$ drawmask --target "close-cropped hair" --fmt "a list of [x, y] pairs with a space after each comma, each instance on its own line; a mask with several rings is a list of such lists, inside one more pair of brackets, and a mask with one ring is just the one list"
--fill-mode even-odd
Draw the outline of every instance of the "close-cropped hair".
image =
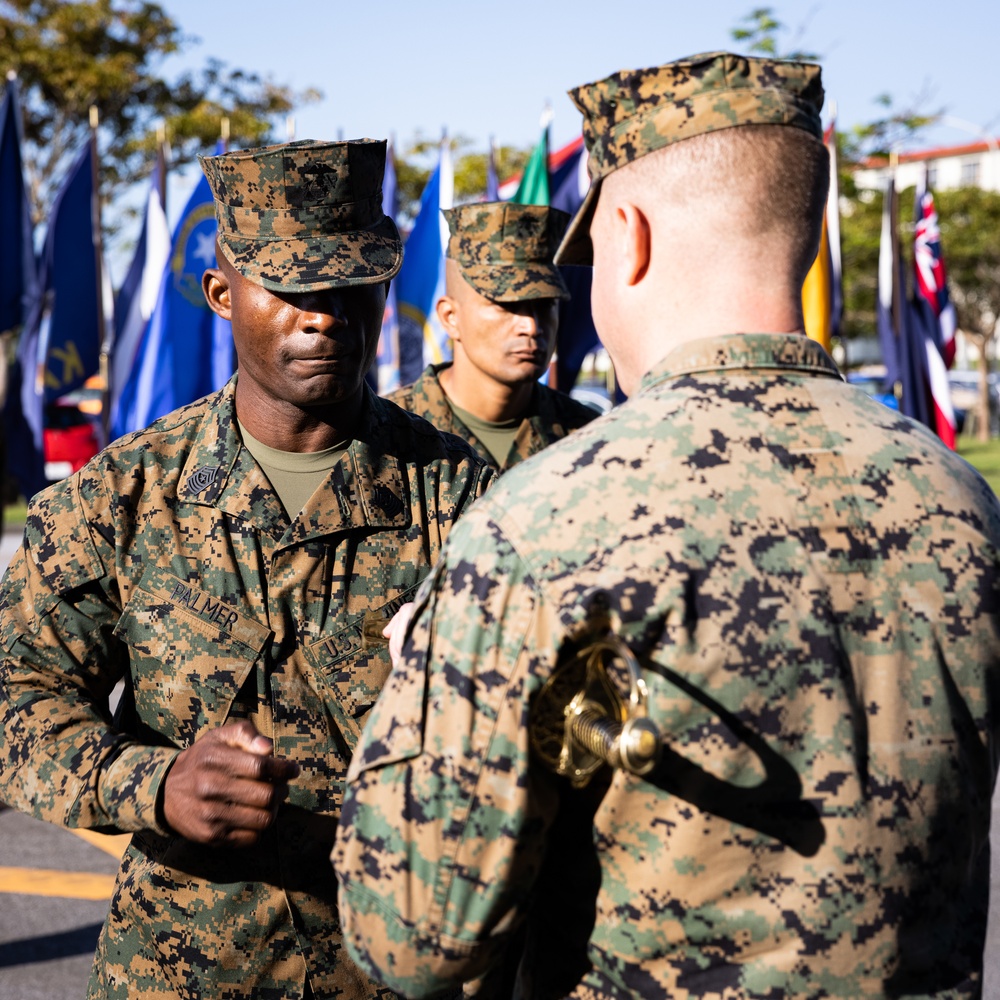
[[723, 220], [731, 235], [753, 239], [776, 238], [786, 246], [790, 261], [805, 275], [817, 252], [829, 184], [830, 157], [824, 144], [800, 128], [775, 125], [746, 125], [698, 135], [661, 148], [636, 160], [605, 178], [622, 191], [637, 195], [641, 189], [681, 213], [711, 204], [714, 218]]

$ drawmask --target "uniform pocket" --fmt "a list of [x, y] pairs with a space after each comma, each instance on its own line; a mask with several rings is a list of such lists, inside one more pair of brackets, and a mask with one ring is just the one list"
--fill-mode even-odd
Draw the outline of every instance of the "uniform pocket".
[[353, 617], [348, 624], [330, 632], [308, 646], [305, 651], [309, 662], [332, 696], [332, 703], [328, 706], [353, 753], [368, 715], [390, 674], [391, 664], [388, 652], [388, 641], [381, 636], [381, 631], [402, 604], [412, 600], [418, 588], [417, 584], [389, 601]]
[[134, 691], [135, 709], [139, 721], [180, 746], [188, 746], [204, 731], [224, 724], [233, 701], [273, 633], [265, 626], [243, 614], [218, 597], [201, 590], [155, 567], [146, 570], [113, 632], [129, 647], [131, 679]]
[[375, 707], [366, 723], [362, 752], [354, 754], [346, 777], [349, 783], [364, 771], [413, 758], [422, 753], [426, 702], [426, 662], [422, 657], [402, 662], [390, 674], [385, 686], [382, 699]]

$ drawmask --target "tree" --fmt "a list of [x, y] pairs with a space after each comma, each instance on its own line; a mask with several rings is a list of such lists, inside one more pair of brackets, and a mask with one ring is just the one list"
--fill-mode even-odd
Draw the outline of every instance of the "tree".
[[[69, 157], [88, 137], [90, 106], [98, 108], [102, 198], [106, 204], [148, 172], [157, 143], [157, 131], [164, 127], [176, 164], [188, 163], [197, 152], [211, 148], [219, 136], [221, 118], [229, 117], [233, 137], [252, 145], [267, 139], [273, 119], [288, 113], [297, 105], [320, 97], [313, 89], [300, 94], [240, 70], [229, 71], [218, 61], [210, 60], [204, 70], [168, 82], [158, 71], [158, 64], [189, 42], [159, 4], [137, 0], [6, 0], [0, 7], [0, 73], [17, 72], [24, 106], [25, 163], [36, 222], [44, 218]], [[110, 232], [117, 228], [118, 217], [105, 222]]]
[[987, 440], [989, 435], [989, 356], [996, 353], [994, 339], [1000, 329], [1000, 193], [970, 187], [935, 193], [944, 258], [948, 272], [950, 293], [956, 309], [959, 328], [977, 345], [979, 357], [978, 367], [980, 384], [978, 432], [980, 440]]
[[944, 111], [939, 110], [931, 112], [924, 110], [929, 99], [929, 94], [924, 93], [917, 96], [911, 105], [903, 109], [893, 108], [894, 100], [890, 94], [884, 93], [875, 98], [874, 103], [884, 110], [882, 115], [869, 122], [855, 125], [844, 134], [838, 150], [845, 165], [857, 164], [871, 158], [888, 158], [892, 152], [917, 140], [922, 132], [939, 120]]
[[[437, 163], [439, 140], [427, 138], [419, 131], [403, 151], [396, 154], [397, 187], [399, 195], [398, 221], [403, 229], [409, 229], [419, 210], [420, 200], [425, 185]], [[461, 203], [480, 197], [485, 192], [488, 166], [488, 152], [467, 151], [472, 141], [465, 136], [459, 135], [448, 139], [454, 162], [455, 203]], [[499, 146], [496, 152], [496, 170], [502, 181], [522, 170], [532, 150], [507, 146]]]
[[[849, 177], [850, 183], [841, 185], [841, 215], [840, 224], [841, 244], [843, 307], [840, 335], [844, 340], [873, 336], [876, 329], [877, 281], [883, 198], [878, 191], [856, 191], [853, 178]], [[852, 189], [852, 194], [844, 193], [846, 187]]]
[[[740, 20], [730, 33], [735, 41], [743, 43], [748, 52], [778, 58], [808, 61], [817, 61], [819, 57], [815, 54], [794, 47], [784, 51], [779, 47], [778, 35], [791, 30], [776, 18], [772, 7], [762, 7], [754, 9]], [[797, 42], [805, 32], [808, 19], [795, 30], [793, 41]]]

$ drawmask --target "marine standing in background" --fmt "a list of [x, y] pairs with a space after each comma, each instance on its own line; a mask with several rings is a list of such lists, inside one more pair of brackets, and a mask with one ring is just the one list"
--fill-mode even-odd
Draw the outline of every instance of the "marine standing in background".
[[570, 296], [553, 258], [570, 216], [554, 208], [508, 203], [472, 203], [444, 211], [450, 232], [446, 255], [446, 294], [436, 303], [437, 315], [453, 344], [453, 362], [429, 366], [412, 385], [397, 390], [387, 398], [430, 421], [440, 430], [462, 436], [493, 469], [503, 472], [594, 419], [596, 411], [540, 383], [556, 348], [559, 299]]
[[[1000, 724], [1000, 505], [986, 482], [932, 433], [845, 383], [828, 354], [802, 334], [801, 285], [818, 247], [830, 162], [821, 140], [821, 68], [809, 63], [711, 53], [648, 69], [624, 71], [571, 92], [582, 111], [593, 184], [556, 260], [594, 265], [593, 316], [629, 401], [505, 475], [457, 525], [418, 596], [410, 631], [349, 770], [335, 858], [345, 939], [362, 967], [412, 998], [489, 971], [520, 924], [528, 923], [518, 995], [588, 999], [979, 997], [989, 888], [988, 839]], [[577, 753], [586, 734], [563, 711], [592, 678], [581, 651], [616, 635], [637, 663], [636, 700], [661, 734], [649, 773], [605, 766], [576, 788], [549, 745]], [[608, 660], [608, 678], [622, 693], [628, 655]]]
[[[211, 308], [232, 323], [239, 373], [221, 390], [114, 442], [76, 475], [36, 495], [28, 509], [25, 538], [0, 587], [1, 796], [8, 804], [60, 825], [132, 833], [98, 946], [87, 996], [111, 1000], [166, 998], [358, 1000], [392, 996], [354, 966], [342, 946], [330, 858], [346, 767], [391, 664], [380, 632], [387, 617], [412, 594], [432, 565], [455, 518], [483, 492], [492, 474], [467, 446], [370, 392], [363, 381], [375, 355], [388, 284], [403, 260], [398, 230], [381, 209], [384, 141], [297, 142], [202, 159], [215, 198], [218, 266], [205, 272], [203, 287]], [[121, 679], [127, 688], [118, 717], [109, 715], [108, 697]]]

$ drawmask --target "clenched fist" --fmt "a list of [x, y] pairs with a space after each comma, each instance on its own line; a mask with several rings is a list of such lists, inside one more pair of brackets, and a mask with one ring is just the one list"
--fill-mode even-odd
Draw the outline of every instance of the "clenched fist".
[[273, 822], [280, 804], [287, 795], [287, 782], [299, 774], [299, 764], [274, 756], [271, 741], [259, 734], [248, 720], [238, 720], [207, 733], [178, 755], [167, 774], [162, 791], [162, 813], [171, 829], [187, 839], [201, 843], [245, 847], [255, 843], [262, 832]]

